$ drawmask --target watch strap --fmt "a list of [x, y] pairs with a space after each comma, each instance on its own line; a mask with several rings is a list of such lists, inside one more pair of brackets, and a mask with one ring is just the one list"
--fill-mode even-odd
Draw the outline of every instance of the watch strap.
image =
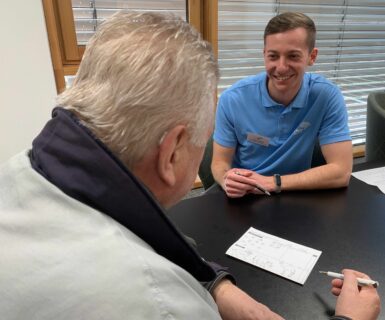
[[276, 193], [280, 193], [281, 191], [281, 178], [280, 174], [274, 174], [274, 179], [276, 187], [275, 192]]

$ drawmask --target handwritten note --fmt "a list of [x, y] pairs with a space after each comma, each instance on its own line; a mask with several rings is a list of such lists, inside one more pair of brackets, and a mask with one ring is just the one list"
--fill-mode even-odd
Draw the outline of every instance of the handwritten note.
[[304, 284], [315, 265], [322, 252], [278, 237], [266, 233], [251, 227], [250, 227], [246, 233], [227, 250], [226, 254], [233, 257], [241, 260], [298, 283]]

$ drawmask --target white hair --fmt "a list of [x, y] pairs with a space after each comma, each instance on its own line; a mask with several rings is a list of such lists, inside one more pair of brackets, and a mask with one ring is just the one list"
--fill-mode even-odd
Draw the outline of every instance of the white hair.
[[130, 168], [142, 158], [149, 149], [157, 145], [166, 131], [178, 124], [185, 124], [190, 135], [190, 140], [194, 145], [205, 146], [208, 130], [213, 123], [215, 103], [215, 90], [219, 75], [217, 63], [213, 55], [211, 47], [190, 25], [174, 15], [166, 14], [126, 12], [118, 12], [103, 23], [88, 44], [72, 87], [63, 92], [57, 99], [58, 104], [74, 112], [89, 129], [117, 156]]

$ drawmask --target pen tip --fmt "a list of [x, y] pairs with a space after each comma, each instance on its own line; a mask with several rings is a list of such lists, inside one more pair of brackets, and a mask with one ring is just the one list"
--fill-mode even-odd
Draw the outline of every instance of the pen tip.
[[319, 273], [326, 274], [328, 272], [324, 271], [319, 271]]

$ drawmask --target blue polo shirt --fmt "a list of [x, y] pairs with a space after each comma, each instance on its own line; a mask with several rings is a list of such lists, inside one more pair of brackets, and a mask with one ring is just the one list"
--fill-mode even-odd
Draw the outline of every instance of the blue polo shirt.
[[321, 145], [350, 140], [347, 111], [343, 97], [337, 86], [320, 75], [305, 73], [300, 89], [294, 100], [287, 106], [277, 103], [269, 96], [267, 88], [267, 74], [263, 73], [246, 78], [236, 83], [221, 94], [216, 114], [216, 121], [213, 140], [221, 146], [235, 148], [235, 153], [232, 166], [249, 169], [265, 175], [298, 173], [310, 168], [313, 150], [317, 139]]

